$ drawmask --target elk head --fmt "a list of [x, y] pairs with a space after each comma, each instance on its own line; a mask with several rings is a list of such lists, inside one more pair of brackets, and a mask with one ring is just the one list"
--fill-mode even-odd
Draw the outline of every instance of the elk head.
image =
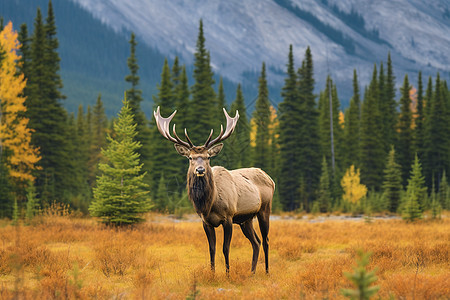
[[228, 114], [225, 109], [223, 109], [227, 122], [225, 131], [224, 132], [222, 124], [220, 133], [216, 138], [212, 139], [213, 132], [212, 128], [208, 138], [203, 146], [196, 146], [191, 142], [186, 129], [184, 130], [186, 141], [181, 140], [178, 136], [175, 129], [176, 127], [174, 123], [173, 128], [173, 138], [170, 133], [170, 122], [178, 111], [175, 111], [167, 118], [162, 117], [160, 113], [160, 108], [159, 106], [154, 114], [159, 132], [168, 140], [174, 143], [174, 147], [179, 154], [190, 159], [190, 164], [188, 172], [188, 179], [190, 174], [198, 177], [202, 177], [206, 174], [210, 172], [210, 168], [209, 159], [219, 154], [224, 145], [220, 142], [228, 138], [234, 130], [240, 115], [237, 110], [235, 117], [231, 118]]

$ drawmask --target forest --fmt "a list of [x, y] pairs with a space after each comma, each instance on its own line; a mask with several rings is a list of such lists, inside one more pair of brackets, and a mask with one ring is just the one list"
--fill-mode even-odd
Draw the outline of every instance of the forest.
[[[450, 208], [450, 193], [447, 176], [450, 166], [450, 92], [446, 81], [437, 73], [435, 77], [423, 78], [418, 70], [418, 82], [409, 82], [407, 73], [399, 79], [395, 77], [390, 54], [386, 52], [386, 61], [374, 63], [371, 80], [368, 86], [360, 87], [356, 70], [353, 75], [353, 95], [347, 108], [341, 107], [337, 87], [329, 76], [324, 87], [315, 87], [313, 50], [308, 47], [301, 61], [294, 61], [292, 45], [287, 51], [284, 86], [281, 91], [281, 102], [275, 108], [270, 101], [265, 62], [261, 62], [257, 96], [253, 112], [246, 109], [250, 99], [244, 99], [241, 84], [237, 88], [233, 103], [228, 105], [221, 78], [216, 85], [203, 31], [203, 24], [200, 20], [192, 75], [187, 73], [186, 67], [176, 57], [171, 65], [165, 59], [153, 101], [153, 108], [160, 106], [162, 116], [166, 117], [177, 110], [174, 120], [179, 131], [186, 127], [194, 144], [203, 144], [212, 128], [216, 134], [225, 122], [222, 107], [232, 116], [239, 110], [240, 119], [232, 136], [226, 141], [223, 152], [212, 160], [212, 165], [221, 165], [227, 168], [258, 167], [267, 172], [276, 183], [273, 212], [289, 211], [321, 213], [337, 212], [369, 215], [375, 213], [399, 214], [410, 220], [419, 219], [426, 210], [434, 217], [439, 217], [442, 210]], [[143, 99], [140, 84], [136, 37], [132, 33], [129, 40], [130, 50], [127, 62], [129, 73], [124, 79], [128, 89], [116, 97], [124, 99], [124, 106], [117, 117], [107, 118], [101, 94], [93, 106], [79, 106], [77, 113], [68, 112], [64, 107], [63, 83], [60, 74], [57, 29], [52, 4], [50, 1], [45, 17], [39, 8], [32, 28], [2, 20], [0, 26], [0, 98], [1, 102], [0, 127], [0, 217], [14, 219], [32, 216], [55, 202], [67, 205], [74, 211], [98, 216], [97, 200], [114, 180], [114, 159], [117, 155], [129, 158], [129, 164], [137, 167], [132, 171], [141, 203], [140, 213], [151, 211], [181, 215], [192, 210], [186, 194], [186, 172], [188, 164], [158, 132], [154, 119], [149, 119], [141, 108]], [[128, 152], [126, 147], [113, 147], [117, 141], [130, 143], [133, 152]], [[398, 90], [396, 81], [403, 82]]]

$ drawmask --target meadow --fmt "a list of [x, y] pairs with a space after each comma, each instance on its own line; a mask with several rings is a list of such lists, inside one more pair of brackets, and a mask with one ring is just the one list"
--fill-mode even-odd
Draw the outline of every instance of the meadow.
[[264, 273], [264, 255], [261, 249], [256, 275], [250, 274], [252, 247], [237, 225], [233, 228], [230, 257], [230, 274], [226, 275], [221, 248], [223, 231], [217, 229], [216, 273], [209, 271], [209, 255], [207, 241], [200, 222], [196, 216], [191, 216], [188, 220], [180, 221], [160, 215], [148, 215], [147, 222], [131, 228], [109, 228], [99, 224], [94, 220], [77, 217], [62, 210], [53, 210], [33, 220], [30, 225], [13, 226], [8, 222], [0, 223], [0, 299], [232, 299], [344, 299], [339, 290], [352, 287], [351, 283], [342, 273], [352, 271], [359, 249], [372, 252], [369, 270], [376, 269], [377, 280], [375, 284], [381, 287], [376, 298], [387, 299], [450, 299], [450, 218], [443, 216], [442, 220], [408, 223], [400, 219], [392, 220], [352, 221], [315, 219], [311, 216], [303, 217], [292, 215], [271, 220], [270, 237], [270, 275]]

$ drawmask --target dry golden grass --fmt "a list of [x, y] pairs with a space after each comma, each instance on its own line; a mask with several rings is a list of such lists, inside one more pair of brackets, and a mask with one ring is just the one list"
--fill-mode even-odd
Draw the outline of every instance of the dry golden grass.
[[346, 271], [351, 271], [358, 249], [373, 252], [369, 269], [377, 268], [379, 295], [383, 300], [392, 296], [398, 299], [450, 299], [450, 219], [446, 218], [437, 222], [426, 221], [410, 224], [400, 220], [378, 221], [371, 223], [348, 221], [327, 221], [320, 223], [311, 223], [306, 220], [275, 220], [271, 222], [270, 235], [270, 275], [264, 274], [264, 262], [262, 249], [256, 275], [250, 273], [252, 247], [236, 225], [234, 229], [230, 256], [231, 272], [226, 276], [221, 248], [223, 229], [217, 229], [216, 274], [210, 271], [207, 241], [200, 222], [175, 222], [156, 216], [149, 216], [149, 221], [133, 228], [113, 229], [96, 224], [94, 220], [75, 218], [63, 212], [59, 214], [48, 214], [34, 221], [32, 226], [15, 226], [6, 225], [0, 228], [0, 299], [92, 299], [184, 299], [195, 294], [199, 299], [319, 299], [324, 298], [341, 299], [340, 288], [350, 288], [350, 283], [342, 274]]

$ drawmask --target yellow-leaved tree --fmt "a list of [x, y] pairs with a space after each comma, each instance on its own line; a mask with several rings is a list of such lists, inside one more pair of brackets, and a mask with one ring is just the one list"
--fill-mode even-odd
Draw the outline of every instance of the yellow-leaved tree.
[[364, 197], [366, 196], [367, 192], [367, 187], [363, 184], [360, 183], [360, 170], [355, 168], [353, 164], [347, 170], [341, 181], [341, 185], [344, 191], [343, 198], [346, 201], [356, 204]]
[[18, 34], [14, 30], [10, 21], [0, 33], [0, 48], [3, 53], [3, 57], [0, 64], [0, 145], [3, 151], [6, 151], [6, 165], [9, 171], [10, 178], [16, 187], [22, 187], [35, 180], [31, 172], [39, 167], [35, 164], [40, 160], [39, 151], [31, 145], [31, 129], [27, 127], [29, 120], [23, 116], [26, 108], [24, 104], [25, 98], [23, 95], [23, 90], [27, 84], [23, 74], [18, 74], [18, 66], [20, 57], [17, 53], [20, 46], [17, 38]]

